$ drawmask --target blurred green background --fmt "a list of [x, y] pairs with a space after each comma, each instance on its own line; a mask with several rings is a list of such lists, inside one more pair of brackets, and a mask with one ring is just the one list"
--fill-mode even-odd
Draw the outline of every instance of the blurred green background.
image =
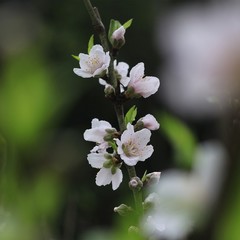
[[[0, 147], [0, 182], [0, 240], [33, 240], [117, 239], [126, 239], [120, 233], [114, 237], [101, 234], [102, 229], [110, 229], [116, 222], [119, 217], [114, 215], [113, 208], [123, 202], [131, 202], [126, 172], [124, 168], [124, 180], [119, 189], [113, 192], [111, 186], [99, 187], [95, 185], [96, 169], [92, 169], [87, 162], [86, 157], [93, 144], [83, 141], [83, 132], [90, 127], [90, 122], [94, 117], [111, 122], [113, 126], [117, 124], [112, 104], [103, 97], [103, 89], [95, 79], [82, 79], [73, 73], [73, 68], [78, 66], [78, 62], [70, 54], [77, 55], [81, 52], [86, 52], [88, 40], [93, 33], [90, 19], [82, 1], [47, 0], [7, 0], [0, 2], [0, 128], [1, 132]], [[147, 168], [148, 172], [159, 171], [172, 167], [178, 167], [189, 169], [196, 142], [219, 136], [218, 125], [219, 120], [193, 121], [176, 116], [161, 102], [161, 98], [153, 96], [147, 99], [140, 99], [130, 103], [139, 106], [138, 117], [142, 117], [148, 113], [155, 114], [161, 125], [160, 131], [153, 133], [152, 142], [155, 150], [152, 159], [138, 165], [137, 170], [141, 176]], [[131, 0], [127, 1], [105, 0], [97, 0], [92, 3], [97, 6], [107, 28], [111, 17], [123, 23], [133, 17], [133, 24], [126, 34], [126, 44], [119, 54], [119, 61], [125, 61], [132, 67], [142, 60], [145, 64], [146, 75], [158, 76], [160, 67], [163, 61], [161, 54], [156, 51], [155, 24], [158, 16], [177, 6], [191, 1], [159, 1], [155, 0], [143, 1]], [[234, 196], [228, 201], [233, 201], [231, 211], [225, 210], [221, 231], [216, 240], [239, 239], [237, 233], [229, 237], [237, 228], [234, 223], [238, 222], [238, 206]], [[233, 223], [229, 225], [224, 219], [232, 219]], [[203, 239], [211, 239], [212, 230], [208, 228], [209, 238]], [[191, 239], [198, 239], [201, 234], [195, 234]], [[208, 1], [195, 1], [203, 3]], [[236, 188], [237, 184], [231, 184]]]

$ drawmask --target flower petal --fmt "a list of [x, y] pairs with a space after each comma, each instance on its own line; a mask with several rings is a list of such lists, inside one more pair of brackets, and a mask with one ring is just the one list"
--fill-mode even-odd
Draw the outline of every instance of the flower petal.
[[89, 163], [93, 168], [97, 168], [99, 169], [103, 167], [103, 163], [107, 160], [104, 158], [104, 154], [102, 153], [90, 153], [89, 155], [88, 153], [87, 159]]
[[100, 186], [104, 186], [111, 183], [112, 179], [112, 175], [111, 170], [110, 168], [103, 168], [105, 167], [101, 168], [99, 172], [97, 173], [96, 178], [96, 185]]
[[139, 161], [144, 161], [150, 157], [151, 157], [152, 154], [154, 150], [152, 145], [147, 145], [149, 146], [145, 146], [141, 153], [141, 157], [140, 157]]
[[92, 76], [92, 74], [83, 70], [79, 68], [74, 68], [73, 71], [75, 74], [83, 78], [91, 78]]
[[122, 153], [121, 158], [124, 162], [126, 164], [129, 166], [135, 166], [140, 159], [139, 160], [139, 156], [133, 157], [127, 157], [124, 153], [123, 155]]
[[139, 147], [137, 148], [141, 148], [145, 147], [150, 140], [151, 135], [151, 131], [145, 128], [141, 130], [136, 132], [134, 137], [135, 139], [136, 145]]
[[143, 78], [144, 74], [144, 63], [141, 62], [139, 63], [132, 68], [130, 72], [130, 82], [135, 82], [135, 81], [140, 79]]
[[112, 177], [112, 189], [115, 190], [117, 189], [122, 181], [123, 177], [122, 171], [119, 169], [117, 169], [116, 172]]

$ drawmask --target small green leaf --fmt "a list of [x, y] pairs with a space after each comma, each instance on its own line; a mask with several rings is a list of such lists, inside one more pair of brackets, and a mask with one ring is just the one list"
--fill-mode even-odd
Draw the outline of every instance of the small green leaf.
[[144, 173], [144, 174], [141, 180], [142, 182], [146, 182], [145, 181], [147, 177], [147, 169]]
[[72, 54], [71, 56], [75, 59], [79, 61], [80, 61], [80, 57]]
[[129, 20], [123, 24], [123, 27], [126, 29], [130, 27], [132, 23], [133, 19], [131, 19]]
[[94, 44], [94, 35], [92, 35], [89, 40], [88, 45], [88, 55], [90, 51]]
[[125, 119], [125, 124], [128, 125], [126, 124], [131, 123], [135, 120], [137, 113], [137, 109], [135, 105], [129, 109], [125, 116], [124, 121]]

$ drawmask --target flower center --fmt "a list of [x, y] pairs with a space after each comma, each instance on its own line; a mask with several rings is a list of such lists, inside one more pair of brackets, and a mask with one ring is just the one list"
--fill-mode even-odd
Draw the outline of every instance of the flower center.
[[136, 146], [134, 142], [131, 140], [129, 141], [125, 144], [122, 145], [123, 150], [125, 154], [127, 157], [138, 156], [139, 154], [139, 150]]
[[88, 61], [88, 65], [90, 69], [92, 69], [94, 71], [99, 68], [101, 67], [102, 63], [99, 58], [98, 56], [93, 56], [89, 57]]

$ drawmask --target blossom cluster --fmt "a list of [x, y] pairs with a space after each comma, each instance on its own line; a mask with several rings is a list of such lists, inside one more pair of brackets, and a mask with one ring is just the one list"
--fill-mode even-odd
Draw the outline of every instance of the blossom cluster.
[[[87, 129], [84, 133], [84, 139], [87, 141], [95, 142], [96, 146], [91, 150], [87, 157], [89, 164], [94, 168], [100, 169], [96, 177], [96, 183], [98, 186], [105, 185], [112, 183], [113, 190], [117, 189], [122, 181], [123, 177], [121, 167], [123, 162], [129, 166], [135, 166], [140, 161], [144, 161], [152, 155], [153, 151], [153, 145], [148, 145], [151, 135], [151, 130], [156, 130], [159, 128], [159, 124], [152, 115], [149, 114], [138, 120], [135, 125], [128, 123], [125, 131], [121, 134], [106, 121], [96, 119], [93, 119], [91, 129]], [[144, 126], [139, 130], [135, 130], [138, 125]]]
[[[116, 63], [115, 60], [114, 65], [116, 73], [122, 87], [122, 92], [124, 92], [126, 97], [139, 96], [146, 98], [155, 93], [156, 93], [160, 85], [160, 81], [157, 77], [149, 76], [145, 76], [144, 73], [145, 68], [143, 63], [141, 62], [135, 65], [130, 71], [128, 77], [128, 72], [129, 66], [127, 63], [123, 62]], [[109, 87], [113, 88], [109, 82], [101, 78], [108, 79], [108, 68], [110, 64], [110, 58], [109, 51], [105, 53], [102, 46], [96, 43], [90, 50], [89, 54], [79, 53], [79, 62], [80, 68], [73, 68], [74, 73], [81, 77], [85, 78], [89, 78], [93, 77], [96, 78], [100, 78], [100, 84], [105, 85], [105, 88]]]
[[[154, 151], [152, 145], [148, 145], [151, 135], [151, 130], [157, 130], [159, 127], [159, 123], [150, 113], [144, 117], [139, 119], [134, 126], [133, 123], [135, 117], [125, 122], [124, 130], [119, 131], [115, 128], [111, 126], [109, 122], [95, 118], [92, 121], [91, 129], [87, 129], [84, 133], [84, 138], [86, 141], [95, 142], [96, 146], [91, 150], [87, 157], [89, 164], [94, 168], [100, 169], [96, 177], [96, 183], [98, 186], [105, 185], [112, 183], [113, 190], [117, 189], [122, 181], [123, 177], [121, 167], [123, 163], [129, 166], [134, 166], [140, 161], [144, 161], [150, 157]], [[88, 54], [80, 53], [78, 57], [80, 68], [73, 68], [74, 73], [83, 78], [98, 78], [100, 84], [104, 86], [106, 97], [109, 96], [112, 101], [117, 101], [121, 99], [127, 100], [140, 97], [146, 98], [157, 92], [160, 85], [160, 81], [157, 77], [149, 76], [145, 76], [145, 67], [143, 62], [137, 63], [129, 72], [129, 65], [124, 62], [118, 62], [112, 56], [113, 52], [107, 51], [99, 44], [94, 45], [90, 38], [88, 50]], [[118, 21], [112, 20], [110, 25], [109, 36], [109, 41], [112, 45], [112, 49], [119, 50], [125, 43], [124, 35], [127, 27], [131, 25], [131, 19], [122, 26]], [[115, 81], [111, 78], [113, 73]]]

